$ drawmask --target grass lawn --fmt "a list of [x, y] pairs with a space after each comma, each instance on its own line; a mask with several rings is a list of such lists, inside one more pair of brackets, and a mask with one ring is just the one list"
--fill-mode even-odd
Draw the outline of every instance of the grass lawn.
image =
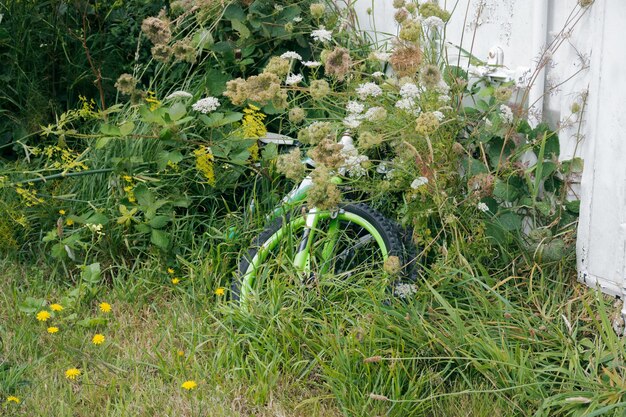
[[[572, 277], [531, 268], [527, 276], [498, 279], [449, 270], [431, 271], [412, 301], [388, 303], [376, 296], [376, 283], [363, 282], [353, 288], [334, 281], [312, 290], [284, 288], [242, 312], [198, 278], [199, 270], [185, 276], [175, 285], [147, 271], [120, 279], [104, 273], [105, 281], [93, 287], [51, 275], [44, 265], [27, 267], [5, 259], [2, 265], [5, 272], [0, 288], [0, 390], [3, 416], [40, 416], [401, 416], [622, 415], [622, 397], [626, 389], [623, 361], [625, 344], [611, 329], [612, 302], [572, 282]], [[74, 379], [66, 378], [66, 371], [75, 367], [81, 373]], [[37, 320], [37, 313], [46, 310], [52, 316], [45, 321]], [[101, 312], [101, 303], [110, 303], [110, 312]], [[105, 336], [102, 343], [94, 344], [95, 334]], [[52, 311], [54, 302], [64, 306], [62, 311]], [[49, 327], [58, 327], [58, 333], [48, 333]]]

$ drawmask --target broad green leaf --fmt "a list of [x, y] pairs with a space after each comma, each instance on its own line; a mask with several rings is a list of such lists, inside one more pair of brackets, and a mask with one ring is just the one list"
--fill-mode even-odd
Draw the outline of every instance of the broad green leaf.
[[106, 326], [109, 320], [103, 317], [94, 317], [92, 318], [86, 318], [77, 322], [78, 325], [85, 328], [94, 328], [104, 326]]
[[170, 217], [161, 215], [162, 216], [156, 216], [150, 220], [148, 224], [153, 228], [159, 229], [164, 227], [170, 221]]
[[238, 32], [241, 39], [246, 39], [250, 37], [251, 33], [247, 26], [239, 20], [232, 20], [231, 23], [233, 28]]
[[127, 121], [122, 124], [119, 127], [120, 134], [123, 136], [127, 136], [134, 130], [135, 126], [134, 122], [130, 121]]
[[497, 220], [504, 230], [511, 231], [519, 230], [521, 228], [522, 220], [520, 216], [511, 212], [507, 212], [497, 216]]
[[46, 304], [45, 299], [35, 298], [29, 296], [23, 301], [18, 305], [18, 309], [22, 312], [29, 314], [31, 314], [43, 309]]
[[101, 273], [100, 263], [94, 263], [84, 267], [81, 273], [81, 279], [85, 282], [94, 285], [100, 283]]
[[198, 49], [204, 50], [204, 49], [208, 50], [212, 47], [214, 43], [214, 39], [210, 31], [205, 29], [203, 29], [196, 32], [192, 39], [192, 44]]
[[169, 234], [161, 230], [156, 229], [152, 229], [151, 238], [151, 243], [160, 248], [164, 250], [168, 248], [169, 244]]
[[120, 136], [121, 134], [120, 128], [116, 126], [107, 123], [103, 123], [100, 127], [100, 132], [105, 135], [110, 136]]
[[179, 102], [176, 102], [169, 108], [168, 113], [172, 121], [176, 121], [182, 118], [187, 112], [186, 107], [183, 103]]
[[138, 203], [142, 206], [147, 208], [148, 207], [152, 207], [155, 203], [155, 197], [152, 191], [144, 184], [140, 184], [135, 187], [134, 192], [136, 198]]

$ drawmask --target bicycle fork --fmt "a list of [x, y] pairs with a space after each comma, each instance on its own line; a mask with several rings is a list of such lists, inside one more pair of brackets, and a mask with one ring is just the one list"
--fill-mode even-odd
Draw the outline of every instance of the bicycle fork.
[[307, 212], [305, 216], [305, 223], [300, 242], [293, 263], [295, 268], [300, 274], [304, 281], [307, 282], [315, 279], [312, 273], [312, 264], [318, 264], [318, 269], [319, 273], [324, 273], [329, 271], [331, 258], [333, 255], [335, 246], [337, 242], [339, 233], [339, 220], [337, 217], [338, 211], [334, 212], [325, 231], [326, 232], [324, 245], [320, 254], [321, 259], [312, 259], [313, 255], [313, 243], [319, 230], [317, 228], [320, 216], [318, 208], [314, 207]]

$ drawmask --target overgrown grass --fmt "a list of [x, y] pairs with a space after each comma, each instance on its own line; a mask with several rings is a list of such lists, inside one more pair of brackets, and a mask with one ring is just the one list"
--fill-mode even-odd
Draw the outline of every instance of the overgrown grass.
[[[213, 292], [229, 280], [215, 264], [215, 253], [193, 265], [179, 265], [180, 283], [174, 286], [160, 266], [144, 264], [129, 276], [115, 276], [92, 291], [61, 276], [48, 276], [47, 266], [25, 267], [6, 259], [2, 264], [6, 273], [0, 287], [1, 348], [0, 391], [4, 397], [16, 395], [22, 402], [3, 405], [7, 415], [61, 416], [65, 415], [150, 416], [154, 415], [361, 416], [488, 416], [621, 415], [624, 404], [624, 342], [611, 328], [612, 301], [575, 283], [564, 270], [531, 268], [524, 276], [483, 276], [446, 268], [425, 272], [416, 295], [409, 301], [387, 300], [378, 290], [380, 284], [366, 280], [350, 284], [332, 279], [313, 289], [284, 285], [271, 286], [265, 299], [242, 310]], [[44, 323], [35, 318], [36, 311], [28, 311], [27, 296], [56, 303], [77, 288], [82, 290], [73, 304], [62, 301], [66, 308]], [[83, 373], [74, 381], [66, 379], [63, 372], [75, 366]], [[187, 380], [197, 381], [198, 389], [187, 392], [180, 385]], [[106, 300], [113, 306], [109, 314], [100, 311], [97, 304]], [[97, 332], [107, 338], [102, 345], [93, 345], [92, 338]], [[59, 333], [49, 334], [45, 328], [58, 324]]]

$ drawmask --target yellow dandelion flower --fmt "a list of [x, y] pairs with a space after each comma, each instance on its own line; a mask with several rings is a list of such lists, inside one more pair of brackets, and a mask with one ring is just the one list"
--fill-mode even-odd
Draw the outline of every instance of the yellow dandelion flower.
[[192, 380], [187, 380], [189, 381], [185, 381], [182, 385], [182, 388], [186, 390], [190, 391], [198, 387], [196, 382]]
[[177, 285], [180, 281], [180, 279], [178, 278], [173, 278], [171, 281], [173, 285]]
[[178, 356], [180, 357], [184, 356], [184, 351], [182, 350], [178, 350], [177, 353]]
[[54, 312], [59, 312], [63, 310], [64, 308], [63, 306], [57, 303], [55, 303], [50, 305], [51, 310], [56, 311]]
[[8, 396], [6, 400], [6, 403], [14, 402], [12, 403], [19, 404], [21, 402], [20, 398], [15, 396]]
[[48, 327], [47, 330], [48, 333], [51, 334], [57, 333], [59, 330], [59, 328], [55, 326], [50, 326], [52, 327]]
[[61, 215], [65, 215], [66, 213], [66, 211], [62, 209], [57, 212]]
[[173, 272], [175, 272], [173, 268], [169, 267], [167, 269], [167, 273], [171, 275], [175, 273]]
[[65, 371], [65, 376], [67, 379], [74, 380], [79, 376], [81, 375], [81, 371], [79, 369], [75, 368], [71, 368]]
[[51, 316], [51, 314], [47, 311], [43, 310], [43, 311], [38, 312], [36, 316], [37, 320], [43, 322], [47, 321]]
[[95, 334], [92, 339], [92, 343], [95, 345], [99, 345], [103, 343], [105, 340], [105, 336], [101, 334]]
[[68, 226], [72, 226], [74, 224], [74, 220], [70, 219], [67, 219], [65, 223]]
[[109, 313], [111, 310], [111, 306], [110, 304], [106, 302], [103, 302], [99, 304], [99, 306], [100, 310], [105, 313]]
[[221, 287], [219, 287], [213, 292], [218, 296], [223, 296], [225, 293], [225, 288]]

